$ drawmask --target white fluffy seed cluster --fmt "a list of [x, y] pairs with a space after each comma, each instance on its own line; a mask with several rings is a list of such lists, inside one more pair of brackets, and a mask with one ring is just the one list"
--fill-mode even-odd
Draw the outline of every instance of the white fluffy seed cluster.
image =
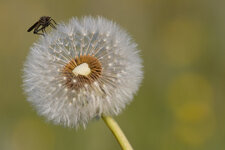
[[[102, 17], [83, 17], [82, 19], [72, 18], [68, 24], [61, 23], [57, 26], [57, 30], [53, 30], [50, 34], [45, 35], [45, 37], [41, 37], [39, 41], [32, 46], [24, 66], [24, 72], [23, 81], [25, 92], [28, 96], [28, 100], [37, 110], [40, 115], [47, 117], [47, 119], [52, 121], [56, 124], [61, 124], [70, 127], [86, 126], [89, 121], [102, 115], [118, 115], [124, 107], [132, 100], [133, 96], [138, 89], [143, 76], [141, 60], [139, 56], [139, 50], [137, 50], [136, 45], [131, 39], [129, 35], [116, 24]], [[83, 78], [79, 80], [75, 77], [82, 76], [82, 71], [90, 72], [85, 64], [83, 68], [78, 68], [76, 72], [80, 73], [81, 75], [75, 75], [67, 76], [61, 71], [73, 60], [82, 56], [91, 56], [97, 59], [101, 65], [101, 73], [89, 82], [83, 82]], [[79, 85], [76, 88], [71, 85]]]

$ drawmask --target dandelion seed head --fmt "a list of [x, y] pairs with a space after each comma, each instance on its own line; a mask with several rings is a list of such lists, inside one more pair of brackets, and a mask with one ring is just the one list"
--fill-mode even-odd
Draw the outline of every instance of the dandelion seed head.
[[30, 52], [24, 66], [24, 89], [28, 97], [28, 101], [32, 103], [40, 115], [44, 116], [55, 123], [70, 127], [86, 126], [89, 121], [102, 115], [117, 115], [132, 101], [133, 95], [137, 92], [143, 76], [141, 60], [135, 43], [131, 40], [130, 36], [115, 23], [104, 18], [100, 17], [95, 18], [91, 17], [85, 17], [81, 19], [73, 18], [66, 24], [62, 23], [57, 25], [57, 29], [43, 37], [31, 47]]

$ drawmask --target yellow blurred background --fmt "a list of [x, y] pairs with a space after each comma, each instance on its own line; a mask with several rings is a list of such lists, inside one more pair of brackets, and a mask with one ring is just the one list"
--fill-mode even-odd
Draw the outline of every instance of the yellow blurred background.
[[54, 0], [40, 0], [36, 1], [24, 0], [0, 0], [0, 88], [0, 150], [114, 150], [120, 148], [113, 136], [102, 120], [90, 122], [86, 130], [82, 129], [76, 130], [53, 125], [45, 121], [44, 117], [39, 117], [36, 112], [27, 101], [21, 85], [22, 81], [21, 77], [24, 62], [30, 47], [40, 36], [25, 32], [40, 16], [47, 15], [53, 17], [57, 22], [67, 21], [74, 16], [81, 17], [87, 15], [100, 15], [115, 21], [128, 31], [139, 45], [144, 63], [145, 78], [140, 89], [133, 102], [127, 107], [125, 111], [115, 118], [119, 123], [133, 146], [137, 150], [225, 150], [225, 41], [225, 1], [197, 0], [115, 0], [111, 1], [103, 0]]

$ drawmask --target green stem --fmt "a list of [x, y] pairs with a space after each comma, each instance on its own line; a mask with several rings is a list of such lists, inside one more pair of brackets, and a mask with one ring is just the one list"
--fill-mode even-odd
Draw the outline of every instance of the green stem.
[[123, 150], [133, 150], [133, 149], [126, 137], [121, 129], [117, 123], [112, 117], [108, 116], [102, 116], [102, 118], [106, 124], [110, 129], [114, 135], [120, 145]]

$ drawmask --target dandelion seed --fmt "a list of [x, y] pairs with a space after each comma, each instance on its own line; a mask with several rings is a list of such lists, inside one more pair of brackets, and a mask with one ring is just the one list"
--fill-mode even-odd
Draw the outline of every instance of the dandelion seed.
[[135, 44], [127, 33], [114, 23], [101, 17], [96, 18], [90, 17], [85, 17], [79, 20], [75, 18], [71, 19], [68, 24], [58, 24], [57, 29], [48, 34], [44, 37], [41, 37], [39, 41], [33, 45], [28, 56], [24, 66], [24, 88], [30, 102], [35, 106], [39, 114], [45, 116], [48, 120], [52, 120], [56, 124], [61, 124], [70, 127], [86, 126], [89, 121], [97, 117], [119, 114], [131, 100], [138, 89], [143, 76], [141, 60], [138, 54], [138, 51]]

